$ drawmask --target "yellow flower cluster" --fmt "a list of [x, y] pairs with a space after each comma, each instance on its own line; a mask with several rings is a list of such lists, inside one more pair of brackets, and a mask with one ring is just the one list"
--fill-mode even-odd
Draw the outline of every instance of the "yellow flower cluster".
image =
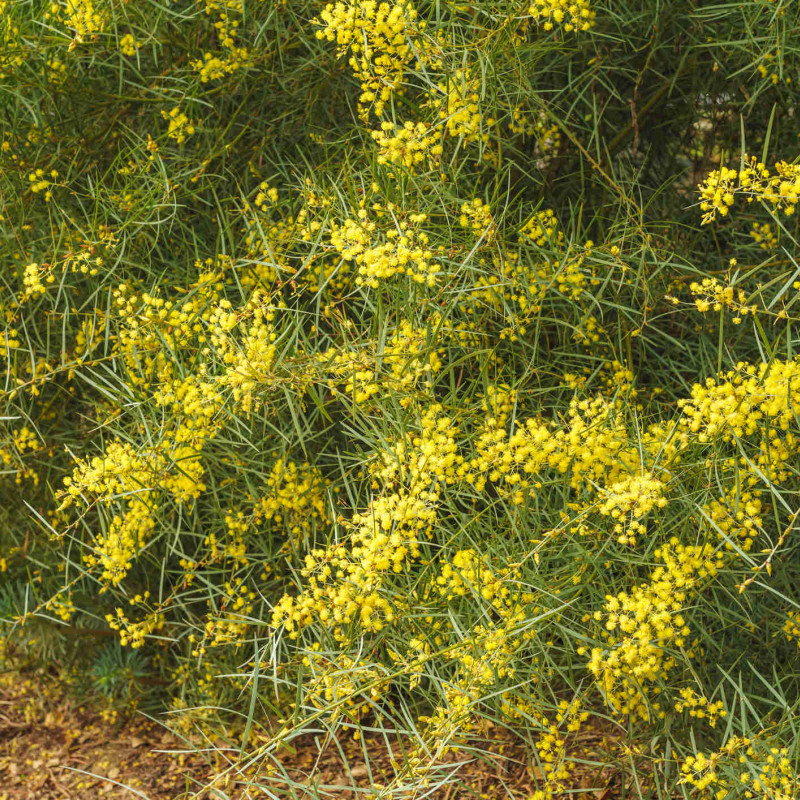
[[536, 155], [541, 159], [545, 159], [558, 153], [562, 142], [562, 133], [556, 124], [550, 122], [545, 112], [534, 114], [525, 111], [522, 106], [517, 105], [512, 109], [511, 118], [508, 124], [509, 130], [524, 137], [536, 137]]
[[769, 204], [773, 212], [782, 211], [788, 216], [793, 214], [800, 198], [800, 165], [777, 161], [774, 174], [761, 162], [754, 157], [746, 156], [745, 161], [746, 166], [740, 171], [725, 167], [712, 171], [703, 183], [698, 186], [701, 200], [700, 207], [704, 214], [701, 223], [706, 224], [714, 221], [718, 213], [724, 217], [733, 205], [737, 194], [744, 194], [749, 202], [759, 201]]
[[758, 305], [747, 305], [747, 296], [743, 289], [724, 284], [715, 278], [704, 278], [701, 283], [691, 282], [690, 291], [695, 297], [695, 305], [698, 311], [704, 313], [710, 310], [718, 312], [724, 309], [733, 311], [735, 315], [731, 321], [735, 324], [740, 324], [744, 316], [757, 314]]
[[247, 47], [236, 47], [236, 38], [240, 24], [238, 19], [231, 16], [232, 13], [241, 16], [244, 12], [243, 0], [225, 0], [225, 2], [210, 2], [206, 0], [205, 5], [205, 13], [209, 16], [218, 12], [218, 17], [213, 24], [217, 39], [222, 49], [221, 54], [206, 51], [201, 59], [193, 60], [191, 66], [198, 74], [202, 83], [218, 80], [235, 73], [248, 65], [250, 57]]
[[800, 781], [793, 768], [788, 748], [772, 746], [767, 741], [761, 742], [758, 732], [754, 737], [732, 736], [720, 750], [707, 755], [702, 752], [687, 756], [681, 765], [681, 783], [695, 787], [699, 797], [714, 800], [727, 797], [762, 798], [766, 800], [792, 800], [800, 789]]
[[783, 626], [783, 632], [785, 633], [787, 641], [795, 641], [800, 648], [800, 612], [794, 611], [789, 611]]
[[[749, 738], [734, 736], [729, 739], [721, 750], [708, 756], [701, 752], [696, 755], [690, 755], [686, 757], [681, 765], [681, 782], [694, 786], [710, 798], [716, 798], [716, 791], [705, 791], [709, 788], [713, 790], [719, 779], [717, 769], [720, 762], [729, 759], [742, 750], [747, 750], [753, 756], [754, 752]], [[738, 756], [735, 761], [746, 763], [746, 758]]]
[[[584, 268], [586, 258], [591, 252], [593, 244], [589, 239], [575, 254], [567, 253], [544, 268], [538, 270], [539, 278], [547, 288], [552, 287], [565, 296], [573, 300], [579, 300], [589, 287], [598, 285], [598, 280], [592, 272], [588, 273]], [[586, 332], [580, 329], [575, 332], [574, 337], [577, 341], [588, 338], [595, 326], [596, 321], [588, 315], [586, 321]]]
[[205, 472], [201, 457], [201, 453], [192, 446], [180, 445], [170, 453], [171, 464], [162, 482], [164, 487], [175, 499], [184, 503], [190, 503], [205, 491], [206, 486], [202, 479]]
[[418, 227], [427, 220], [426, 214], [410, 214], [407, 219], [399, 219], [393, 227], [381, 230], [375, 220], [370, 220], [366, 210], [361, 208], [356, 219], [348, 218], [340, 225], [333, 225], [330, 236], [330, 243], [345, 261], [353, 261], [359, 270], [355, 283], [373, 288], [380, 288], [381, 282], [397, 275], [407, 275], [413, 281], [431, 286], [435, 286], [437, 269], [433, 251], [428, 248], [429, 240], [427, 234]]
[[244, 638], [250, 627], [257, 593], [248, 587], [243, 578], [236, 577], [225, 582], [221, 596], [209, 601], [209, 615], [205, 625], [202, 639], [193, 650], [193, 656], [204, 656], [208, 649], [228, 645], [239, 647], [244, 644]]
[[19, 27], [14, 20], [8, 5], [13, 5], [13, 0], [0, 0], [0, 79], [6, 79], [15, 68], [23, 63], [24, 59]]
[[667, 499], [664, 495], [665, 487], [663, 482], [653, 477], [649, 471], [641, 475], [630, 476], [612, 484], [603, 492], [605, 496], [598, 509], [602, 515], [611, 517], [615, 522], [613, 530], [620, 544], [635, 545], [637, 537], [646, 533], [646, 527], [640, 520], [655, 508], [662, 509], [667, 506]]
[[216, 420], [221, 404], [219, 388], [213, 383], [195, 375], [189, 375], [185, 378], [167, 379], [155, 389], [152, 397], [156, 405], [171, 410], [175, 418], [174, 428], [165, 433], [165, 438], [179, 445], [190, 445], [199, 451], [205, 440], [214, 437], [219, 424]]
[[593, 647], [588, 666], [597, 681], [606, 702], [616, 713], [650, 719], [653, 712], [659, 717], [664, 713], [657, 701], [648, 697], [646, 687], [664, 678], [675, 664], [667, 648], [685, 646], [690, 631], [683, 616], [685, 602], [706, 578], [713, 577], [722, 566], [722, 557], [709, 545], [684, 546], [674, 538], [669, 545], [657, 551], [656, 556], [664, 563], [653, 571], [649, 581], [628, 592], [608, 597], [603, 612], [595, 612], [594, 619], [603, 622], [603, 637], [608, 642], [605, 648]]
[[443, 82], [437, 85], [438, 93], [433, 95], [430, 102], [438, 112], [439, 118], [444, 122], [448, 134], [456, 139], [462, 137], [465, 142], [489, 141], [486, 129], [494, 124], [494, 120], [490, 118], [484, 120], [480, 112], [480, 105], [479, 81], [465, 70], [458, 69]]
[[563, 700], [559, 704], [557, 714], [552, 721], [542, 714], [537, 720], [545, 731], [537, 737], [535, 744], [544, 785], [530, 796], [530, 800], [551, 800], [564, 796], [568, 791], [567, 783], [575, 767], [575, 762], [567, 757], [567, 736], [571, 733], [577, 733], [589, 716], [588, 712], [578, 710], [576, 703]]
[[704, 444], [719, 436], [724, 442], [756, 434], [762, 420], [786, 432], [800, 401], [800, 361], [777, 361], [771, 363], [751, 364], [739, 363], [736, 368], [717, 379], [708, 378], [704, 384], [694, 384], [690, 398], [678, 402], [682, 412], [681, 423]]
[[409, 62], [415, 57], [411, 39], [424, 28], [424, 23], [417, 23], [417, 12], [409, 2], [378, 2], [374, 0], [362, 0], [358, 2], [339, 0], [325, 6], [316, 22], [321, 28], [317, 32], [317, 37], [337, 44], [339, 56], [350, 52], [349, 64], [361, 86], [359, 101], [360, 115], [365, 121], [371, 109], [379, 118], [393, 93], [401, 83]]
[[273, 325], [278, 310], [269, 295], [257, 289], [251, 296], [245, 308], [235, 311], [227, 300], [220, 301], [210, 320], [211, 332], [210, 340], [225, 367], [225, 372], [217, 380], [218, 386], [230, 389], [235, 402], [246, 415], [261, 407], [263, 401], [257, 392], [271, 384], [276, 356], [276, 334]]
[[736, 183], [738, 176], [737, 171], [723, 166], [720, 170], [713, 170], [703, 183], [699, 185], [701, 201], [700, 207], [704, 214], [702, 222], [706, 224], [714, 221], [718, 212], [723, 217], [728, 214], [729, 209], [735, 201]]
[[83, 557], [89, 567], [99, 563], [102, 568], [102, 580], [113, 585], [120, 583], [130, 570], [134, 556], [146, 543], [156, 526], [156, 520], [148, 500], [152, 491], [149, 487], [155, 484], [152, 460], [147, 454], [139, 456], [128, 443], [113, 442], [107, 446], [103, 457], [96, 457], [90, 462], [78, 461], [72, 475], [64, 478], [66, 493], [60, 510], [69, 507], [80, 498], [94, 495], [98, 500], [109, 503], [120, 496], [126, 496], [123, 513], [112, 515], [105, 531], [96, 533], [93, 552]]
[[562, 427], [545, 420], [532, 418], [517, 421], [514, 431], [510, 434], [505, 429], [506, 417], [490, 418], [476, 441], [476, 453], [464, 475], [480, 492], [490, 482], [513, 502], [524, 505], [529, 489], [538, 487], [541, 472], [548, 468], [561, 475], [568, 475], [571, 487], [585, 490], [595, 484], [612, 486], [640, 467], [639, 453], [631, 445], [627, 430], [622, 420], [617, 417], [617, 407], [602, 397], [582, 401], [576, 397], [570, 405], [567, 423]]
[[725, 550], [731, 550], [738, 548], [748, 552], [751, 548], [755, 537], [762, 528], [762, 491], [752, 487], [758, 479], [754, 475], [748, 474], [746, 463], [741, 470], [747, 477], [737, 485], [736, 474], [731, 474], [731, 486], [720, 498], [712, 500], [704, 506], [704, 512], [716, 537], [724, 540]]
[[135, 385], [143, 387], [153, 382], [165, 385], [175, 377], [175, 360], [163, 343], [168, 342], [172, 348], [185, 348], [198, 337], [197, 327], [209, 316], [205, 308], [209, 293], [213, 292], [216, 275], [208, 272], [200, 277], [195, 291], [182, 300], [166, 300], [158, 294], [136, 293], [131, 287], [124, 283], [117, 286], [113, 298], [114, 313], [118, 326], [116, 338], [116, 346], [128, 369]]
[[72, 477], [65, 477], [66, 496], [63, 505], [68, 506], [77, 500], [83, 492], [112, 496], [147, 485], [148, 466], [146, 457], [140, 458], [129, 443], [113, 442], [107, 446], [104, 457], [97, 456], [90, 461], [79, 461]]
[[[203, 566], [226, 563], [227, 566], [248, 566], [245, 536], [250, 528], [250, 524], [256, 520], [246, 518], [244, 511], [230, 509], [224, 517], [226, 534], [221, 540], [214, 532], [208, 534], [203, 540], [204, 550]], [[184, 572], [184, 579], [189, 585], [195, 580], [199, 564], [193, 560], [183, 559], [179, 562]]]
[[254, 507], [254, 516], [257, 523], [270, 522], [284, 531], [287, 539], [299, 545], [314, 531], [314, 526], [330, 524], [331, 520], [326, 497], [328, 484], [319, 471], [306, 462], [300, 464], [279, 458], [275, 463], [267, 478], [265, 491], [258, 499]]
[[106, 620], [111, 629], [119, 632], [120, 644], [135, 649], [142, 647], [145, 643], [147, 637], [163, 629], [165, 620], [163, 614], [154, 611], [138, 622], [130, 621], [121, 608], [117, 608], [115, 614], [106, 614]]
[[25, 480], [31, 480], [34, 485], [39, 485], [39, 474], [33, 466], [26, 464], [26, 456], [40, 452], [43, 448], [41, 441], [34, 431], [26, 425], [20, 428], [12, 431], [10, 436], [4, 441], [0, 440], [0, 464], [14, 474], [15, 483], [20, 484]]
[[278, 202], [279, 195], [277, 187], [272, 187], [266, 182], [260, 182], [257, 193], [254, 201], [254, 205], [263, 212], [267, 212], [272, 205]]
[[[64, 622], [69, 622], [76, 612], [76, 608], [73, 601], [71, 592], [66, 592], [62, 591], [47, 600], [44, 606], [45, 610], [51, 611], [60, 619]], [[66, 597], [62, 596], [66, 593]]]
[[511, 118], [508, 124], [509, 129], [512, 133], [521, 135], [524, 137], [534, 135], [536, 128], [534, 120], [529, 113], [525, 111], [522, 106], [517, 105], [512, 109]]
[[101, 1], [96, 9], [94, 0], [62, 0], [58, 2], [52, 2], [50, 9], [52, 14], [61, 20], [66, 27], [70, 28], [73, 34], [73, 40], [70, 49], [87, 40], [96, 39], [98, 35], [104, 31], [108, 21], [108, 12]]
[[706, 719], [711, 727], [715, 727], [718, 720], [725, 717], [727, 713], [721, 700], [713, 702], [690, 687], [685, 687], [679, 691], [679, 698], [674, 705], [676, 712], [681, 713], [686, 710], [691, 718]]
[[[73, 238], [65, 232], [64, 250], [57, 254], [47, 265], [32, 261], [23, 268], [23, 288], [19, 295], [18, 302], [22, 304], [45, 293], [47, 287], [56, 282], [58, 272], [96, 276], [104, 262], [104, 257], [100, 254], [114, 247], [114, 234], [109, 228], [100, 227], [94, 240], [88, 240], [81, 237]], [[50, 195], [49, 189], [46, 196]]]
[[219, 80], [238, 71], [246, 66], [249, 61], [249, 50], [244, 47], [235, 47], [225, 52], [222, 56], [208, 52], [204, 53], [203, 58], [192, 61], [192, 66], [198, 73], [203, 83]]
[[[523, 647], [536, 636], [535, 630], [522, 625], [532, 612], [533, 595], [518, 590], [519, 573], [517, 568], [495, 569], [489, 566], [484, 557], [473, 550], [457, 551], [451, 560], [443, 563], [434, 584], [434, 590], [447, 600], [456, 601], [467, 596], [476, 599], [481, 607], [487, 606], [492, 611], [492, 620], [480, 622], [473, 627], [471, 636], [465, 637], [462, 631], [457, 633], [457, 645], [450, 650], [455, 660], [455, 675], [444, 691], [444, 699], [431, 714], [421, 716], [418, 721], [424, 725], [428, 756], [432, 751], [434, 758], [423, 761], [420, 754], [411, 760], [412, 771], [418, 779], [424, 775], [434, 761], [452, 750], [474, 726], [473, 710], [487, 692], [504, 680], [513, 680], [516, 671], [515, 660], [519, 658]], [[515, 713], [515, 708], [507, 706], [507, 713]]]
[[495, 574], [474, 550], [460, 550], [453, 555], [452, 561], [443, 565], [436, 580], [437, 589], [442, 596], [449, 600], [476, 592], [483, 600], [504, 605], [509, 595], [509, 591], [503, 574]]
[[484, 271], [475, 278], [474, 285], [462, 304], [465, 314], [475, 314], [488, 307], [504, 318], [505, 328], [499, 335], [513, 342], [526, 333], [528, 321], [542, 308], [540, 304], [546, 292], [546, 288], [540, 280], [540, 267], [532, 265], [517, 252], [505, 249], [499, 253], [493, 253], [489, 261], [481, 259], [480, 264]]
[[407, 407], [412, 400], [411, 389], [429, 385], [429, 379], [441, 369], [440, 349], [428, 346], [429, 332], [423, 328], [415, 328], [409, 320], [402, 320], [388, 338], [381, 354], [376, 346], [374, 352], [366, 350], [352, 352], [339, 348], [333, 348], [319, 356], [319, 364], [324, 369], [325, 381], [334, 394], [344, 401], [348, 400], [358, 405], [366, 403], [373, 397], [391, 392], [403, 407]]
[[567, 32], [587, 31], [595, 25], [595, 12], [591, 9], [588, 0], [533, 0], [528, 13], [547, 31], [553, 30], [556, 25], [563, 28]]
[[293, 288], [301, 287], [315, 292], [326, 291], [333, 296], [344, 296], [352, 287], [350, 265], [334, 257], [312, 259], [300, 270], [291, 263], [297, 244], [316, 240], [328, 220], [333, 199], [312, 189], [310, 179], [306, 179], [306, 188], [299, 196], [303, 204], [296, 213], [288, 213], [283, 205], [278, 204], [279, 192], [267, 182], [260, 182], [254, 201], [255, 208], [248, 203], [244, 204], [244, 211], [249, 214], [242, 232], [246, 248], [246, 270], [240, 273], [243, 286], [250, 288], [277, 289], [282, 281], [289, 281]]
[[60, 86], [64, 84], [67, 78], [67, 64], [54, 54], [47, 58], [46, 66], [43, 73], [46, 80], [55, 86]]
[[[777, 85], [782, 78], [777, 70], [781, 67], [775, 61], [775, 53], [768, 52], [763, 55], [763, 61], [757, 65], [756, 69], [760, 76], [765, 79], [768, 78], [773, 85]], [[787, 74], [784, 79], [786, 84], [791, 84], [791, 77]], [[786, 11], [782, 8], [779, 8], [778, 15], [782, 15]]]
[[454, 437], [458, 430], [439, 406], [432, 406], [421, 417], [419, 435], [409, 435], [382, 454], [375, 471], [376, 484], [384, 489], [374, 497], [365, 512], [354, 514], [350, 523], [352, 531], [348, 542], [338, 542], [325, 549], [316, 549], [307, 554], [302, 574], [306, 581], [303, 591], [297, 596], [285, 595], [275, 607], [272, 624], [276, 627], [284, 625], [290, 637], [297, 638], [300, 629], [318, 621], [334, 630], [336, 637], [342, 637], [344, 627], [356, 622], [365, 631], [378, 631], [394, 620], [398, 608], [379, 593], [387, 575], [401, 572], [409, 561], [420, 557], [420, 543], [430, 535], [437, 518], [437, 505], [443, 484], [455, 482], [458, 457]]
[[[591, 241], [569, 250], [564, 245], [564, 239], [552, 212], [542, 211], [525, 224], [517, 249], [495, 249], [489, 260], [485, 257], [479, 261], [482, 269], [461, 306], [466, 314], [478, 313], [490, 307], [504, 318], [505, 326], [499, 335], [514, 342], [526, 334], [528, 322], [539, 311], [548, 292], [557, 292], [574, 301], [592, 303], [587, 289], [598, 284], [594, 267], [587, 267], [587, 260], [591, 254], [593, 245]], [[575, 330], [575, 340], [589, 339], [598, 342], [602, 329], [588, 312], [585, 319]], [[533, 255], [525, 250], [531, 240], [543, 245], [550, 241], [553, 252]]]
[[788, 164], [784, 161], [779, 161], [775, 166], [776, 175], [770, 178], [768, 182], [759, 186], [759, 199], [764, 200], [771, 204], [774, 210], [780, 210], [788, 216], [794, 213], [800, 194], [800, 164]]
[[[42, 280], [42, 271], [39, 263], [30, 263], [24, 268], [23, 277], [23, 281], [24, 287], [19, 299], [21, 303], [41, 295], [45, 293], [46, 287]], [[46, 274], [45, 280], [51, 284], [55, 281], [55, 277], [50, 269]]]
[[371, 135], [379, 147], [377, 159], [379, 164], [390, 164], [405, 167], [409, 172], [422, 165], [426, 165], [439, 160], [443, 150], [440, 140], [440, 134], [427, 123], [421, 122], [414, 123], [407, 121], [401, 125], [385, 120], [378, 130], [372, 130]]
[[177, 105], [168, 112], [162, 110], [161, 113], [164, 119], [168, 121], [168, 137], [175, 140], [179, 144], [184, 142], [187, 138], [195, 133], [194, 123], [188, 117]]
[[382, 668], [370, 666], [345, 654], [339, 654], [334, 661], [313, 649], [303, 659], [303, 664], [310, 669], [310, 675], [304, 687], [306, 700], [315, 708], [327, 711], [327, 718], [332, 723], [343, 715], [352, 723], [358, 724], [390, 690], [391, 682]]
[[778, 232], [775, 231], [770, 223], [766, 222], [761, 224], [755, 222], [750, 231], [750, 235], [754, 241], [758, 244], [761, 249], [769, 252], [778, 249], [779, 243]]
[[35, 194], [43, 192], [45, 200], [49, 202], [52, 197], [52, 187], [58, 177], [58, 171], [52, 170], [47, 174], [43, 169], [39, 168], [29, 175], [30, 187], [31, 192]]
[[135, 38], [132, 34], [128, 33], [121, 37], [119, 44], [120, 49], [123, 54], [127, 56], [134, 56], [140, 47], [140, 43]]
[[345, 352], [335, 347], [321, 355], [319, 360], [325, 374], [328, 387], [340, 400], [349, 400], [356, 405], [367, 404], [371, 398], [381, 393], [381, 384], [378, 379], [378, 370], [375, 356], [367, 351], [355, 352]]
[[89, 460], [77, 459], [72, 475], [65, 479], [62, 510], [79, 503], [110, 510], [107, 525], [95, 534], [92, 552], [86, 556], [87, 565], [102, 567], [101, 580], [112, 585], [120, 583], [131, 568], [134, 559], [155, 531], [169, 502], [191, 505], [205, 490], [205, 470], [202, 459], [203, 443], [216, 435], [218, 423], [214, 420], [220, 406], [220, 387], [202, 374], [176, 375], [175, 350], [206, 346], [209, 338], [202, 323], [210, 324], [214, 313], [211, 303], [219, 289], [218, 273], [203, 273], [191, 292], [179, 301], [167, 301], [147, 293], [137, 295], [121, 284], [114, 296], [114, 319], [117, 325], [117, 353], [130, 370], [131, 383], [150, 392], [155, 404], [170, 412], [159, 440], [137, 449], [132, 443], [115, 440], [106, 446], [102, 455]]
[[461, 212], [459, 216], [459, 223], [462, 227], [470, 229], [477, 239], [481, 239], [487, 244], [492, 242], [496, 234], [496, 225], [489, 204], [477, 197], [472, 200], [464, 202], [461, 207]]
[[530, 240], [540, 247], [551, 245], [562, 246], [564, 237], [554, 213], [551, 209], [543, 209], [532, 216], [520, 229], [519, 233], [521, 238]]
[[106, 529], [96, 534], [93, 551], [84, 558], [89, 566], [100, 564], [102, 571], [101, 579], [113, 585], [119, 584], [131, 568], [134, 557], [144, 546], [156, 527], [158, 503], [166, 491], [178, 501], [189, 503], [198, 497], [205, 488], [202, 479], [204, 471], [198, 452], [188, 447], [179, 447], [171, 451], [168, 437], [157, 448], [137, 452], [130, 443], [115, 441], [107, 445], [103, 454], [88, 461], [78, 459], [72, 475], [64, 478], [63, 500], [59, 511], [74, 505], [80, 500], [90, 504], [90, 498], [108, 507], [119, 501], [124, 506], [122, 513], [112, 515]]

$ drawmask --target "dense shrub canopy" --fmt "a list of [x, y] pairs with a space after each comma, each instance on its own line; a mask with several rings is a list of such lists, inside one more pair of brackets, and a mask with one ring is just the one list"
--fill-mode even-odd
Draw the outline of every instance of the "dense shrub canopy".
[[[306, 732], [324, 749], [360, 737], [364, 762], [394, 743], [394, 771], [370, 778], [376, 797], [418, 797], [460, 780], [451, 752], [486, 754], [502, 730], [529, 754], [540, 800], [576, 789], [581, 764], [613, 769], [617, 786], [640, 797], [796, 797], [800, 624], [798, 533], [800, 362], [797, 358], [799, 126], [794, 107], [800, 62], [798, 4], [789, 1], [603, 3], [596, 0], [450, 3], [396, 0], [0, 0], [0, 211], [4, 378], [0, 424], [0, 630], [5, 650], [56, 662], [112, 709], [170, 710], [168, 723], [194, 743], [232, 748], [214, 797], [306, 796], [316, 777], [283, 769], [282, 752]], [[601, 757], [580, 731], [608, 736]]]

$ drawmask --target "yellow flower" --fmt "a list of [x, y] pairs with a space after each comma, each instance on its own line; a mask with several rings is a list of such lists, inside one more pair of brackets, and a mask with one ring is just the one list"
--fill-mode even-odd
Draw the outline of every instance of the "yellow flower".
[[167, 134], [169, 138], [173, 139], [178, 143], [183, 143], [187, 138], [195, 133], [194, 123], [181, 111], [180, 107], [176, 106], [168, 112], [161, 110], [162, 117], [169, 122], [168, 132]]
[[132, 34], [128, 33], [121, 38], [119, 44], [121, 52], [127, 56], [134, 56], [138, 50], [140, 46]]
[[547, 31], [553, 30], [556, 25], [560, 26], [567, 32], [587, 31], [594, 26], [595, 13], [591, 8], [587, 0], [533, 0], [528, 13]]

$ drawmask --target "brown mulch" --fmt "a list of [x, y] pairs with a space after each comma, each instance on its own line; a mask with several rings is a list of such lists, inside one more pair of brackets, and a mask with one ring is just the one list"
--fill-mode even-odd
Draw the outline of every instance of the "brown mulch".
[[[185, 797], [206, 777], [208, 768], [200, 759], [175, 752], [184, 749], [183, 744], [159, 726], [138, 715], [120, 725], [70, 698], [53, 678], [41, 673], [14, 670], [0, 674], [0, 800], [93, 800], [97, 798], [169, 800]], [[158, 751], [171, 750], [172, 754]]]
[[[120, 725], [74, 700], [54, 678], [44, 673], [18, 670], [0, 674], [0, 800], [93, 800], [107, 797], [116, 800], [183, 800], [210, 796], [201, 789], [212, 782], [213, 770], [201, 757], [183, 752], [185, 745], [165, 729], [138, 714]], [[389, 784], [395, 776], [393, 757], [402, 760], [401, 743], [367, 733], [363, 741], [347, 736], [336, 742], [313, 736], [300, 737], [280, 752], [281, 771], [272, 771], [264, 761], [250, 773], [251, 780], [240, 774], [239, 779], [224, 786], [227, 796], [245, 798], [268, 797], [259, 785], [277, 793], [293, 785], [296, 797], [329, 797], [338, 800], [365, 796], [363, 791], [378, 784]], [[483, 756], [450, 753], [430, 774], [433, 784], [457, 767], [457, 779], [426, 796], [440, 800], [527, 800], [535, 790], [542, 775], [533, 758], [506, 733], [488, 730]], [[576, 800], [612, 800], [619, 795], [620, 777], [596, 766], [577, 769], [570, 796]], [[580, 748], [585, 758], [604, 760], [602, 751], [615, 747], [608, 731], [590, 730], [581, 736]]]

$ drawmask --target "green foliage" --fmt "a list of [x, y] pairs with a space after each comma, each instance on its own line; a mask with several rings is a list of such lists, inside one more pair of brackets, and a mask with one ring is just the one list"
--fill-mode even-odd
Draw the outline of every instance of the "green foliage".
[[[79, 673], [81, 686], [120, 706], [169, 709], [168, 723], [194, 743], [226, 741], [236, 755], [214, 795], [308, 796], [298, 773], [282, 765], [282, 749], [309, 732], [321, 748], [360, 736], [367, 765], [392, 741], [398, 746], [394, 773], [371, 779], [376, 797], [417, 796], [460, 781], [447, 753], [490, 753], [501, 730], [538, 763], [536, 800], [559, 796], [579, 784], [580, 763], [613, 768], [626, 791], [642, 797], [793, 797], [800, 791], [795, 764], [800, 644], [798, 513], [797, 208], [800, 185], [795, 88], [799, 81], [798, 5], [787, 0], [685, 3], [337, 3], [252, 0], [0, 0], [0, 211], [4, 378], [0, 427], [0, 622], [5, 645]], [[608, 735], [606, 759], [585, 750], [580, 728]]]

